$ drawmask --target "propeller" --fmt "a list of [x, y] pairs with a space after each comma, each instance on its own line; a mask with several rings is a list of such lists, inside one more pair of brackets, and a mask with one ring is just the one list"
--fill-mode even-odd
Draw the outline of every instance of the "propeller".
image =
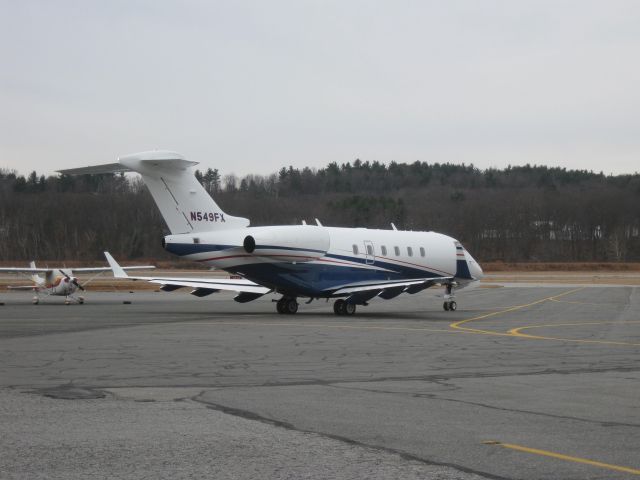
[[82, 291], [85, 291], [85, 289], [82, 285], [78, 283], [77, 278], [73, 277], [71, 277], [65, 272], [61, 269], [59, 271], [64, 275], [67, 280], [73, 284]]

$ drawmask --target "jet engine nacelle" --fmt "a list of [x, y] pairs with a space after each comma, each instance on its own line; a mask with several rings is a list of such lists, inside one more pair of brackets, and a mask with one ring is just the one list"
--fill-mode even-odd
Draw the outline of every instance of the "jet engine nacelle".
[[324, 256], [330, 247], [330, 236], [324, 228], [315, 226], [282, 226], [278, 227], [258, 227], [247, 229], [247, 233], [242, 243], [245, 252], [260, 257], [267, 257], [277, 261], [305, 262], [314, 260]]

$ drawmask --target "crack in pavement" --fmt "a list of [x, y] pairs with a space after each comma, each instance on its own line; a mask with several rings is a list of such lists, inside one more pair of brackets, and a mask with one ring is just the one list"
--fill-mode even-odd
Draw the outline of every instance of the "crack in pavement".
[[[603, 420], [594, 420], [581, 417], [567, 416], [549, 413], [512, 408], [502, 407], [473, 401], [444, 397], [440, 397], [438, 393], [421, 393], [381, 390], [373, 388], [362, 388], [337, 385], [330, 385], [331, 387], [341, 389], [374, 393], [397, 395], [416, 398], [424, 398], [432, 400], [470, 405], [500, 411], [525, 414], [545, 417], [566, 420], [582, 422], [599, 425], [605, 427], [628, 427], [635, 428], [640, 427], [640, 424]], [[450, 387], [448, 391], [458, 390], [462, 388], [442, 383], [435, 382], [436, 384], [443, 385]]]
[[464, 466], [421, 457], [404, 451], [379, 445], [365, 443], [348, 437], [313, 430], [301, 429], [290, 423], [262, 416], [252, 411], [235, 408], [212, 402], [199, 398], [205, 393], [204, 391], [199, 394], [189, 399], [195, 402], [200, 403], [211, 409], [219, 412], [249, 420], [256, 421], [284, 429], [302, 433], [313, 434], [363, 448], [376, 450], [397, 455], [406, 460], [419, 462], [426, 465], [448, 467], [466, 473], [477, 475], [486, 478], [496, 480], [513, 480], [508, 477], [501, 476], [468, 468]]

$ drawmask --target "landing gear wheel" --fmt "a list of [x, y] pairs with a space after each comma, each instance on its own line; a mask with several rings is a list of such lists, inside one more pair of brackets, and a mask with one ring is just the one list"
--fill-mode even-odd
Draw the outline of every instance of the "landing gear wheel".
[[449, 302], [444, 302], [443, 304], [443, 308], [445, 311], [449, 311]]
[[280, 299], [277, 303], [277, 312], [280, 314], [285, 314], [285, 304], [286, 300], [284, 299]]
[[80, 304], [84, 304], [84, 297], [78, 297], [78, 303]]
[[285, 308], [284, 309], [286, 314], [293, 314], [297, 313], [298, 309], [298, 304], [296, 300], [294, 299], [288, 299], [285, 304]]
[[334, 313], [341, 316], [346, 314], [346, 305], [347, 305], [346, 301], [342, 299], [339, 299], [334, 302]]
[[37, 297], [33, 297], [32, 302], [35, 305], [39, 304], [39, 298]]
[[356, 306], [357, 305], [346, 302], [345, 303], [344, 310], [344, 314], [350, 316], [355, 314], [356, 310]]
[[71, 301], [67, 299], [66, 301], [65, 299], [65, 305], [70, 305], [71, 303]]
[[456, 311], [457, 307], [457, 305], [455, 301], [451, 301], [449, 304], [449, 310], [452, 311]]

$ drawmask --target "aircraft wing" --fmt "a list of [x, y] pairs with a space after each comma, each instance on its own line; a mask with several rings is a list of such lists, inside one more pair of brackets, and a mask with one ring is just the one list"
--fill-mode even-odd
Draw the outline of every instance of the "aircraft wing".
[[221, 290], [235, 291], [259, 296], [267, 293], [272, 290], [268, 288], [246, 279], [238, 279], [183, 277], [162, 277], [140, 276], [129, 276], [108, 252], [104, 252], [106, 258], [114, 274], [114, 278], [120, 278], [134, 280], [142, 280], [161, 285], [166, 290], [174, 290], [183, 287], [190, 287], [202, 292], [201, 296]]
[[[64, 270], [66, 272], [94, 273], [112, 271], [111, 267], [93, 267], [71, 268], [61, 267], [63, 268], [42, 268], [20, 267], [0, 267], [0, 272], [25, 273], [35, 274], [36, 273], [46, 273], [52, 271], [60, 271]], [[124, 270], [144, 270], [155, 269], [155, 266], [129, 266], [121, 268]]]
[[433, 277], [429, 278], [409, 279], [397, 281], [386, 281], [366, 282], [342, 286], [329, 293], [333, 296], [341, 296], [356, 297], [363, 302], [376, 296], [386, 299], [390, 299], [400, 294], [405, 292], [410, 294], [417, 293], [436, 284], [440, 284], [453, 281], [453, 277]]
[[115, 277], [118, 278], [126, 278], [130, 280], [141, 280], [167, 287], [166, 290], [172, 290], [184, 287], [189, 287], [206, 291], [212, 291], [223, 290], [249, 293], [262, 295], [272, 291], [270, 289], [245, 279], [217, 279], [198, 277], [187, 278], [167, 277], [136, 277], [129, 276], [125, 277]]
[[54, 269], [49, 268], [40, 268], [20, 267], [0, 267], [0, 272], [26, 273], [46, 273]]
[[[69, 269], [76, 273], [92, 273], [112, 271], [112, 267], [83, 267], [81, 268], [77, 268]], [[149, 266], [132, 266], [120, 267], [124, 270], [148, 270], [155, 269], [155, 266], [147, 265]]]

